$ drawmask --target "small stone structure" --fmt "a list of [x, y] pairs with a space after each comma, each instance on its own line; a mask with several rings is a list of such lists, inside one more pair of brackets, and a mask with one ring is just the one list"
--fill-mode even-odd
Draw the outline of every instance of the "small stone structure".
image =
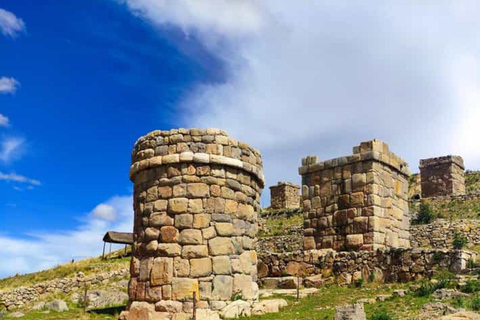
[[300, 207], [300, 186], [289, 182], [278, 182], [278, 184], [274, 186], [270, 186], [271, 200], [271, 209], [296, 209]]
[[420, 160], [421, 189], [422, 197], [431, 197], [453, 195], [460, 195], [465, 194], [465, 168], [463, 160], [460, 156], [449, 155], [449, 156], [425, 159]]
[[358, 146], [353, 148], [353, 155], [338, 158], [318, 163], [317, 157], [309, 157], [302, 159], [302, 165], [299, 169], [302, 179], [302, 192], [304, 219], [304, 250], [332, 248], [337, 251], [348, 250], [371, 250], [401, 247], [406, 248], [410, 247], [409, 237], [410, 217], [408, 209], [408, 177], [410, 173], [407, 163], [388, 149], [388, 145], [378, 140], [363, 142]]
[[257, 258], [254, 247], [258, 225], [257, 219], [260, 208], [260, 197], [264, 183], [260, 152], [246, 144], [229, 138], [225, 132], [217, 129], [176, 129], [168, 131], [154, 131], [137, 140], [133, 149], [130, 177], [134, 184], [134, 240], [129, 289], [130, 302], [128, 311], [122, 313], [120, 319], [190, 319], [195, 311], [198, 318], [217, 319], [233, 300], [240, 299], [244, 306], [250, 306], [258, 298], [257, 273]]

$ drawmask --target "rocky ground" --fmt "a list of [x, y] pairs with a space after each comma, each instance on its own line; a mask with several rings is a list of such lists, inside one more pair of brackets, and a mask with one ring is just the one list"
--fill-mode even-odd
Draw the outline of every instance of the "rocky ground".
[[[293, 289], [279, 289], [261, 290], [260, 298], [253, 315], [247, 313], [242, 319], [258, 320], [277, 319], [281, 320], [306, 319], [334, 319], [338, 320], [355, 319], [383, 320], [398, 319], [426, 320], [431, 319], [480, 319], [480, 288], [480, 283], [474, 269], [470, 274], [461, 276], [439, 271], [432, 280], [405, 284], [385, 284], [357, 282], [349, 286], [327, 285], [320, 288], [300, 289], [298, 302], [297, 291]], [[112, 278], [87, 289], [87, 301], [86, 313], [84, 313], [84, 290], [73, 290], [67, 293], [58, 291], [45, 294], [38, 300], [8, 312], [0, 311], [0, 318], [7, 319], [85, 319], [117, 319], [119, 313], [125, 306], [127, 297], [125, 293], [127, 282], [124, 278]], [[277, 314], [264, 314], [264, 312], [279, 310]]]

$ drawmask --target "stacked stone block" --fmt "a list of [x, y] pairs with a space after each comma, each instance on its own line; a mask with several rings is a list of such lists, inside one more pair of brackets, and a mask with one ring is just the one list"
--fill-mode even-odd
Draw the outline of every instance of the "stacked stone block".
[[139, 139], [134, 146], [130, 176], [134, 184], [134, 241], [129, 288], [130, 306], [128, 311], [121, 316], [126, 319], [190, 319], [194, 312], [194, 297], [197, 317], [217, 318], [223, 308], [236, 298], [251, 303], [258, 298], [257, 273], [257, 258], [254, 248], [257, 230], [257, 217], [260, 207], [260, 198], [264, 182], [260, 152], [227, 136], [226, 132], [216, 129], [177, 129], [168, 131], [154, 131]]
[[289, 182], [278, 182], [278, 184], [270, 187], [271, 197], [271, 208], [276, 210], [285, 209], [296, 209], [300, 207], [300, 186]]
[[464, 170], [465, 168], [463, 160], [460, 156], [454, 156], [451, 155], [447, 156], [420, 160], [420, 167], [422, 197], [430, 197], [454, 195], [461, 195], [465, 194], [465, 179]]
[[401, 247], [406, 248], [410, 246], [409, 237], [410, 218], [408, 208], [408, 183], [407, 179], [410, 173], [406, 162], [389, 150], [388, 145], [378, 140], [371, 140], [353, 148], [353, 155], [338, 158], [322, 162], [318, 162], [316, 157], [311, 156], [303, 159], [299, 172], [302, 177], [302, 193], [304, 217], [304, 250], [331, 248], [338, 251], [351, 250], [371, 250]]

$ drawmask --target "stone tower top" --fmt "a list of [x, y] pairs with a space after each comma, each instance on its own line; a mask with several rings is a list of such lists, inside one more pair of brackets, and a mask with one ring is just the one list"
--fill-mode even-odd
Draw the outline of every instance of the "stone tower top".
[[135, 144], [132, 153], [132, 164], [130, 170], [130, 178], [133, 182], [140, 172], [166, 164], [185, 163], [193, 163], [214, 164], [223, 165], [243, 170], [257, 177], [262, 188], [265, 184], [265, 180], [262, 168], [262, 159], [259, 151], [243, 142], [238, 141], [227, 136], [227, 132], [225, 131], [213, 128], [203, 129], [185, 129], [181, 128], [167, 131], [155, 130], [139, 138]]
[[353, 154], [348, 156], [341, 157], [319, 162], [317, 156], [308, 156], [302, 159], [302, 165], [299, 169], [299, 174], [303, 174], [320, 170], [328, 169], [344, 165], [351, 164], [358, 162], [372, 160], [380, 162], [396, 170], [405, 175], [410, 175], [411, 173], [407, 162], [389, 150], [388, 144], [377, 139], [373, 139], [373, 140], [362, 142], [357, 146], [353, 147]]

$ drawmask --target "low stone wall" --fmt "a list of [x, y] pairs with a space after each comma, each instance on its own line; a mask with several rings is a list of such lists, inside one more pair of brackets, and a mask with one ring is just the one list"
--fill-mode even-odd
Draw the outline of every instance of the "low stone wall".
[[[475, 200], [479, 200], [480, 202], [480, 192], [474, 192], [472, 193], [463, 194], [457, 195], [451, 195], [441, 196], [431, 197], [427, 199], [432, 202], [439, 201], [458, 201]], [[421, 201], [419, 200], [415, 200], [413, 203]]]
[[93, 286], [108, 282], [111, 278], [122, 277], [129, 274], [129, 269], [121, 269], [119, 270], [85, 276], [83, 273], [78, 273], [76, 277], [72, 278], [60, 278], [26, 287], [22, 287], [6, 291], [0, 291], [0, 306], [3, 305], [8, 310], [22, 307], [37, 300], [44, 295], [57, 292], [68, 293], [77, 290], [86, 286]]
[[272, 278], [295, 276], [305, 278], [305, 284], [312, 283], [312, 276], [316, 275], [317, 279], [316, 284], [333, 283], [348, 284], [362, 278], [366, 281], [373, 280], [380, 282], [404, 282], [431, 277], [435, 268], [446, 269], [457, 273], [467, 269], [467, 261], [476, 259], [476, 254], [472, 252], [463, 250], [415, 249], [391, 249], [385, 251], [335, 252], [331, 250], [313, 250], [304, 252], [286, 253], [266, 253], [259, 255], [258, 266], [258, 278], [261, 286], [271, 286]]
[[410, 233], [411, 231], [411, 243], [413, 247], [442, 248], [452, 248], [452, 245], [456, 231], [467, 239], [468, 245], [472, 245], [480, 243], [480, 220], [455, 220], [451, 221], [443, 219], [439, 219], [427, 225], [419, 225], [411, 226]]
[[257, 243], [255, 247], [257, 253], [272, 252], [277, 253], [288, 252], [292, 252], [303, 251], [303, 227], [299, 227], [295, 228], [290, 228], [286, 231], [286, 235], [279, 236], [263, 237], [258, 238]]

